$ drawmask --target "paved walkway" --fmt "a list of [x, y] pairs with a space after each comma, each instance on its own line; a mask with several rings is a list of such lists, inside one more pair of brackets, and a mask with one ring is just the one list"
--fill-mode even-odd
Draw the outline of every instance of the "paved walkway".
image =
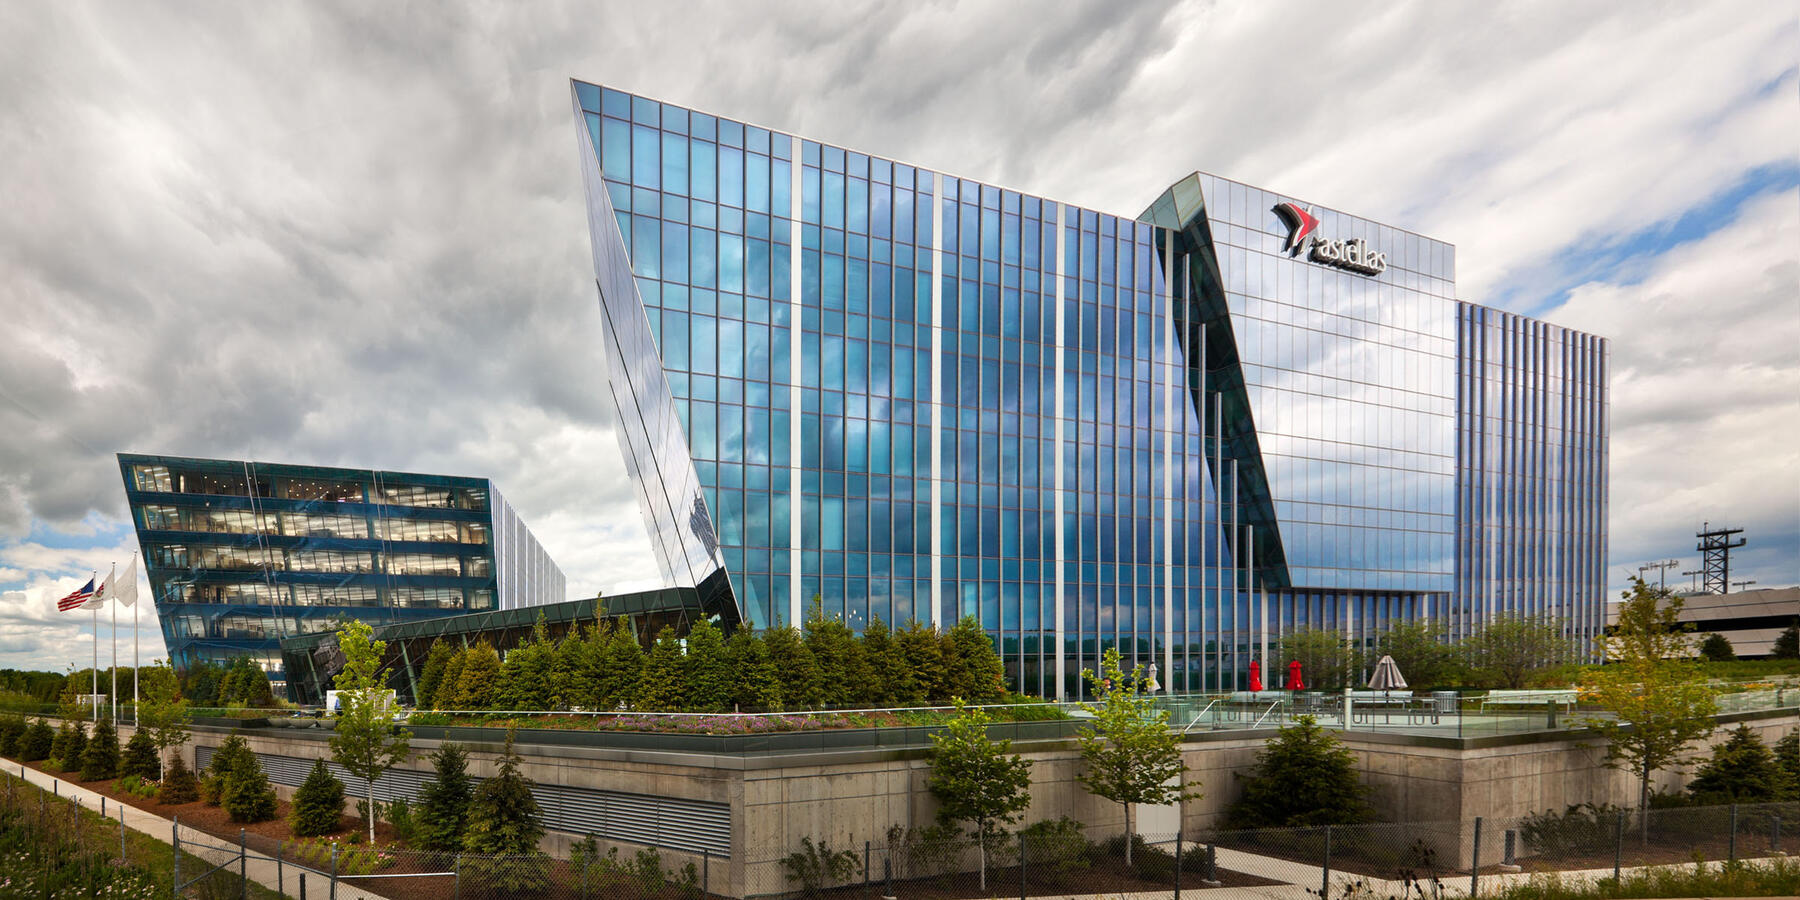
[[[168, 846], [172, 840], [174, 823], [170, 820], [118, 802], [74, 783], [22, 765], [10, 759], [0, 758], [8, 775], [21, 775], [30, 784], [77, 800], [84, 808], [99, 812], [104, 798], [106, 816], [117, 821], [122, 818], [127, 828], [151, 836]], [[245, 865], [246, 874], [251, 879], [274, 891], [280, 882], [287, 897], [303, 900], [331, 900], [329, 876], [307, 872], [307, 892], [303, 898], [298, 887], [301, 869], [291, 862], [280, 865], [284, 872], [278, 873], [276, 860], [251, 855]], [[182, 826], [182, 849], [214, 866], [236, 858], [237, 850], [226, 840]], [[340, 881], [336, 895], [339, 900], [385, 900], [381, 897]], [[183, 877], [192, 878], [201, 872], [184, 870]]]

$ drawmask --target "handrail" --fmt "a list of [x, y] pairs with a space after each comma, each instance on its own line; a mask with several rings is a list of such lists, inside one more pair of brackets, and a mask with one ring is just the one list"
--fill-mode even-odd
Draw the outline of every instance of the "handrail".
[[1268, 710], [1265, 710], [1264, 712], [1251, 727], [1253, 728], [1260, 727], [1269, 714], [1282, 704], [1282, 700], [1277, 700], [1272, 702]]

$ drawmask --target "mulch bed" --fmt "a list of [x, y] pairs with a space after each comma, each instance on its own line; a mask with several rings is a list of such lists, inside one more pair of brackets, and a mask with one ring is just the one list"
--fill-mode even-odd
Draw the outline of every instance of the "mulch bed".
[[[977, 900], [999, 896], [1022, 896], [1115, 895], [1137, 893], [1167, 892], [1173, 889], [1172, 876], [1160, 880], [1144, 878], [1120, 858], [1110, 856], [1096, 861], [1087, 868], [1059, 872], [1052, 869], [1032, 867], [1021, 895], [1021, 875], [1019, 866], [990, 869], [987, 877], [988, 889], [982, 891], [978, 873], [971, 872], [893, 882], [894, 894], [903, 900]], [[1218, 867], [1219, 887], [1252, 887], [1281, 885], [1286, 883]], [[868, 886], [858, 884], [822, 891], [822, 896], [839, 900], [881, 895], [885, 890], [885, 884], [877, 883]], [[1186, 870], [1182, 875], [1182, 890], [1200, 890], [1212, 887], [1201, 883], [1201, 873]]]

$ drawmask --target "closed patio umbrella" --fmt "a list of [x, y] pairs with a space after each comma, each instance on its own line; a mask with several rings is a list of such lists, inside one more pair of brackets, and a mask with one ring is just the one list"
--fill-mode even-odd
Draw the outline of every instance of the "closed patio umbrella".
[[1258, 661], [1253, 660], [1249, 664], [1249, 690], [1253, 692], [1261, 692], [1263, 689], [1263, 684], [1261, 676], [1260, 665]]
[[1289, 690], [1297, 691], [1306, 690], [1302, 678], [1302, 667], [1301, 662], [1297, 660], [1290, 661], [1286, 688]]
[[1406, 689], [1407, 683], [1390, 655], [1384, 655], [1377, 661], [1367, 687], [1373, 690], [1388, 691], [1396, 689]]

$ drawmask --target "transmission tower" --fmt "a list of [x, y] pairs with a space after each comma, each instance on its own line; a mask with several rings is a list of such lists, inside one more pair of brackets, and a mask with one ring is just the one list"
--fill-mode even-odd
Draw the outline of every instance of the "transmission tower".
[[1729, 558], [1731, 549], [1745, 545], [1747, 539], [1737, 538], [1734, 542], [1730, 536], [1743, 532], [1742, 528], [1711, 529], [1708, 522], [1703, 524], [1703, 530], [1696, 535], [1700, 542], [1695, 549], [1703, 554], [1701, 573], [1703, 592], [1724, 594], [1729, 592], [1730, 584]]

